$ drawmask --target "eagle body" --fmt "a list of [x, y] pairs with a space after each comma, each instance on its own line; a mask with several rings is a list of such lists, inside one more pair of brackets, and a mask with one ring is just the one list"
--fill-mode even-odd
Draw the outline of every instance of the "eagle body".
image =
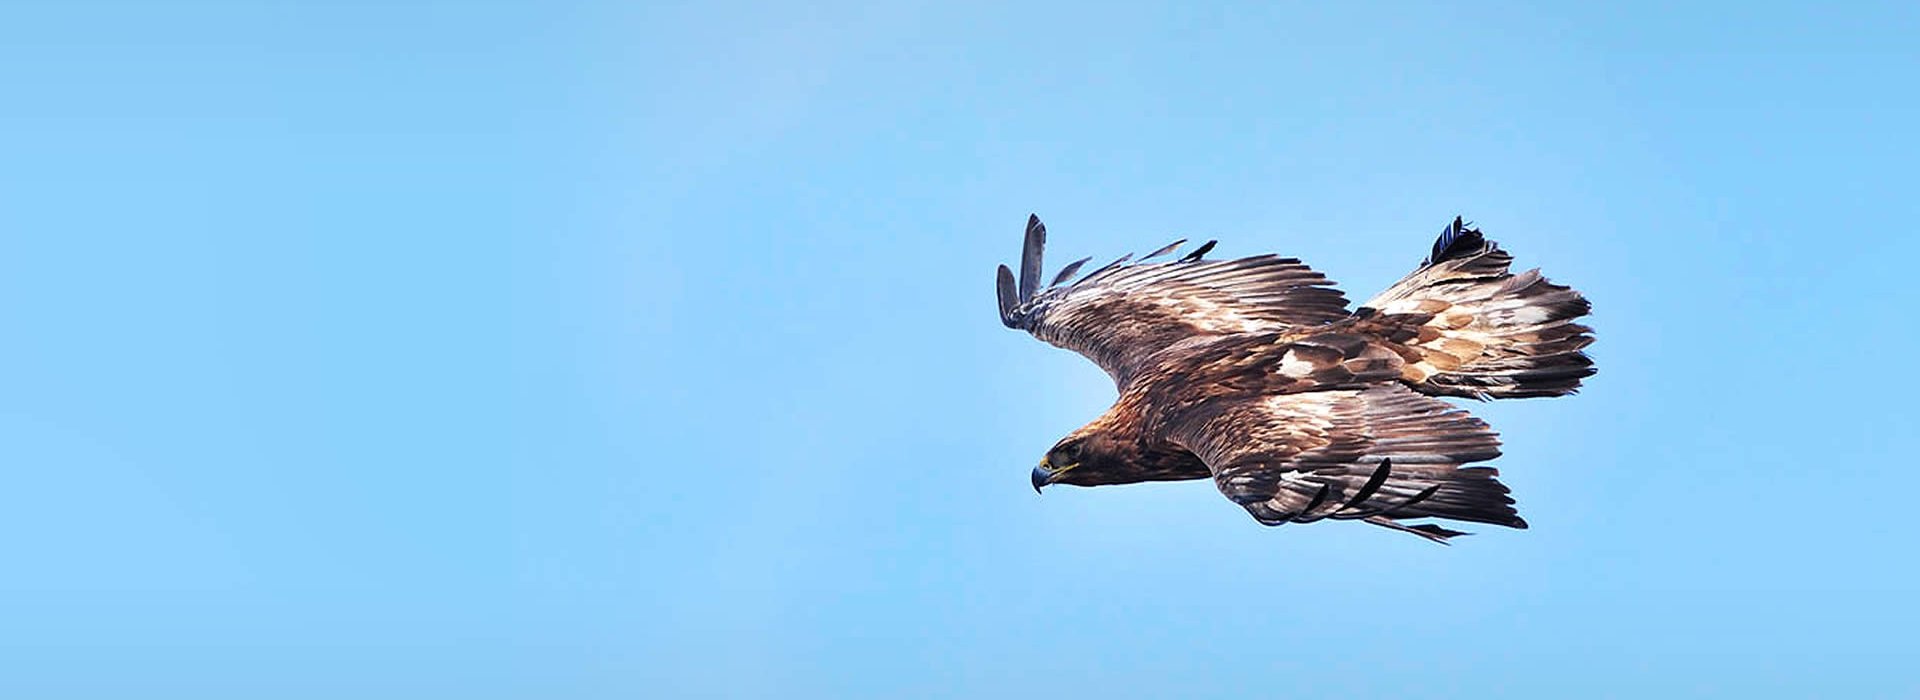
[[1435, 397], [1508, 398], [1569, 395], [1595, 370], [1582, 349], [1592, 341], [1591, 329], [1573, 322], [1591, 309], [1584, 297], [1531, 271], [1512, 275], [1509, 255], [1458, 219], [1444, 229], [1427, 260], [1406, 277], [1354, 311], [1326, 278], [1295, 259], [1269, 255], [1223, 261], [1203, 260], [1212, 242], [1173, 262], [1145, 262], [1176, 250], [1182, 240], [1131, 264], [1127, 257], [1070, 282], [1085, 260], [1067, 266], [1044, 289], [1039, 283], [1046, 230], [1030, 216], [1019, 276], [1003, 265], [996, 280], [1002, 322], [1094, 360], [1113, 377], [1120, 394], [1110, 410], [1057, 443], [1032, 474], [1036, 489], [1054, 483], [1087, 486], [1208, 478], [1264, 525], [1351, 518], [1441, 541], [1463, 533], [1432, 524], [1407, 525], [1403, 520], [1437, 518], [1527, 527], [1493, 468], [1464, 466], [1500, 456], [1498, 437], [1480, 420]]

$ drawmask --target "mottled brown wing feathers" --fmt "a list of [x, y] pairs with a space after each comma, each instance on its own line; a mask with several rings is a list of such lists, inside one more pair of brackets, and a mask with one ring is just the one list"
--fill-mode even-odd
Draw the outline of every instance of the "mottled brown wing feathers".
[[1219, 398], [1189, 412], [1170, 426], [1169, 437], [1205, 460], [1223, 494], [1269, 525], [1325, 519], [1362, 519], [1440, 540], [1452, 535], [1435, 535], [1433, 529], [1396, 525], [1398, 520], [1431, 516], [1525, 528], [1495, 470], [1483, 467], [1461, 468], [1465, 464], [1493, 459], [1499, 455], [1499, 440], [1484, 422], [1444, 402], [1419, 395], [1401, 384], [1385, 384], [1362, 389], [1343, 389], [1279, 395]]
[[[1126, 257], [1070, 283], [1062, 273], [1051, 287], [1040, 288], [1046, 228], [1033, 218], [1029, 225], [1018, 279], [1003, 265], [996, 280], [1003, 324], [1027, 331], [1046, 342], [1081, 353], [1096, 362], [1121, 384], [1139, 371], [1147, 357], [1176, 342], [1195, 337], [1274, 331], [1329, 322], [1349, 316], [1345, 297], [1326, 278], [1295, 259], [1268, 255], [1221, 261], [1206, 261], [1199, 256], [1212, 248], [1212, 241], [1174, 262], [1128, 264]], [[1150, 258], [1175, 251], [1178, 241], [1146, 257]]]
[[1248, 395], [1296, 393], [1342, 388], [1360, 388], [1372, 384], [1396, 380], [1401, 376], [1405, 360], [1390, 345], [1362, 335], [1335, 330], [1320, 332], [1309, 331], [1241, 336], [1202, 346], [1189, 346], [1179, 362], [1165, 366], [1166, 371], [1185, 377], [1187, 381]]

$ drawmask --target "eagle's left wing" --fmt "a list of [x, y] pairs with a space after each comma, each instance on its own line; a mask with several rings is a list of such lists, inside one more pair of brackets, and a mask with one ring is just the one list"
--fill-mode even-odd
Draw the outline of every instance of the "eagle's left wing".
[[1345, 297], [1324, 276], [1295, 259], [1268, 255], [1222, 261], [1207, 261], [1200, 258], [1214, 246], [1211, 241], [1177, 261], [1149, 264], [1144, 261], [1173, 252], [1184, 239], [1129, 264], [1130, 255], [1068, 284], [1086, 259], [1065, 266], [1044, 289], [1041, 281], [1046, 229], [1037, 217], [1029, 218], [1018, 280], [1007, 266], [998, 267], [997, 286], [1000, 317], [1007, 327], [1026, 330], [1042, 340], [1087, 356], [1123, 386], [1143, 367], [1147, 357], [1173, 343], [1190, 337], [1273, 331], [1325, 323], [1348, 317]]
[[1209, 467], [1221, 492], [1266, 525], [1327, 519], [1359, 519], [1441, 541], [1462, 533], [1431, 524], [1408, 526], [1396, 521], [1427, 516], [1526, 528], [1493, 468], [1460, 466], [1498, 457], [1500, 441], [1485, 423], [1449, 403], [1420, 395], [1394, 382], [1367, 387], [1288, 394], [1217, 397], [1177, 417], [1167, 433], [1173, 441], [1198, 455]]

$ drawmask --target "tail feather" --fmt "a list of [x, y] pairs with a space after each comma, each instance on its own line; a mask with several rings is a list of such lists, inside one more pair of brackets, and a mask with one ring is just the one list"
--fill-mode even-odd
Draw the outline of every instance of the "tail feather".
[[1435, 243], [1433, 255], [1419, 268], [1366, 303], [1358, 314], [1376, 325], [1383, 336], [1395, 343], [1406, 361], [1402, 379], [1424, 394], [1484, 398], [1552, 397], [1576, 392], [1584, 378], [1595, 373], [1592, 361], [1582, 350], [1593, 341], [1590, 329], [1573, 321], [1589, 313], [1591, 306], [1575, 289], [1548, 281], [1537, 269], [1513, 275], [1508, 271], [1513, 257], [1456, 218]]

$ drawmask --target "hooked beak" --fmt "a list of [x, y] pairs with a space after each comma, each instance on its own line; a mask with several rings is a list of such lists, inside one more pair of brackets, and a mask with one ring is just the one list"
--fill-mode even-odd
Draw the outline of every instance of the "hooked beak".
[[1051, 464], [1044, 457], [1031, 473], [1031, 480], [1037, 494], [1046, 485], [1053, 483], [1055, 478], [1078, 466], [1078, 463], [1057, 467]]

